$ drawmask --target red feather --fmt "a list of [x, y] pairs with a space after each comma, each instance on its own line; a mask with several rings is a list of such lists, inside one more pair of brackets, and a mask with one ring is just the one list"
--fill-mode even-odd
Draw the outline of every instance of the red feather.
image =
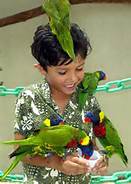
[[91, 121], [91, 119], [87, 117], [84, 118], [84, 123], [90, 123]]
[[93, 131], [96, 137], [105, 137], [106, 135], [106, 129], [104, 123], [100, 123], [100, 124], [93, 127]]
[[68, 148], [77, 148], [78, 144], [76, 140], [72, 139], [74, 140], [72, 140], [65, 146]]

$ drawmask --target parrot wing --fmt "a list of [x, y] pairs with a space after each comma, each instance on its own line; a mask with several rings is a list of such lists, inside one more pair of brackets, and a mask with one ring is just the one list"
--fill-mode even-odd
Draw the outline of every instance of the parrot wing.
[[[83, 82], [82, 80], [82, 84], [84, 88], [85, 89], [90, 87], [88, 86], [94, 87], [94, 81], [96, 83], [95, 80], [96, 82], [98, 80], [95, 74], [95, 72], [93, 73], [88, 73], [90, 72], [86, 73], [85, 72], [85, 76]], [[95, 83], [95, 87], [96, 85]], [[89, 89], [88, 88], [88, 90], [89, 90]]]
[[[77, 132], [79, 132], [79, 130], [78, 129], [68, 125], [58, 125], [56, 126], [48, 127], [46, 128], [42, 130], [44, 131], [40, 131], [39, 136], [40, 134], [41, 139], [47, 144], [60, 147], [65, 146], [66, 146], [68, 142], [69, 142], [75, 137]], [[46, 129], [46, 131], [44, 130]]]
[[3, 144], [10, 144], [27, 145], [37, 145], [42, 146], [46, 145], [59, 146], [66, 146], [66, 144], [73, 138], [75, 131], [74, 133], [75, 128], [67, 125], [56, 125], [58, 126], [46, 127], [38, 131], [36, 135], [32, 135], [25, 139], [19, 140], [4, 141]]
[[64, 51], [73, 59], [75, 58], [73, 43], [72, 37], [70, 31], [70, 23], [69, 16], [70, 8], [70, 4], [68, 0], [44, 0], [44, 2], [42, 6], [43, 8], [46, 12], [49, 17], [49, 23], [52, 31], [56, 36]]

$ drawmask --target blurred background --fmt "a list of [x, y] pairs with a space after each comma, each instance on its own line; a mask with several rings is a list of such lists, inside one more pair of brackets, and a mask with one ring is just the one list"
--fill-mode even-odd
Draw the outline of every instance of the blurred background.
[[[119, 80], [131, 77], [131, 4], [118, 4], [94, 3], [90, 4], [86, 3], [86, 4], [75, 5], [71, 6], [71, 21], [79, 24], [83, 30], [87, 32], [91, 42], [93, 50], [91, 54], [87, 58], [86, 67], [86, 71], [92, 72], [96, 70], [102, 70], [106, 72], [108, 78], [103, 84], [110, 81]], [[37, 27], [42, 24], [46, 24], [49, 20], [45, 14], [40, 16], [20, 23], [14, 24], [0, 28], [0, 66], [4, 70], [0, 72], [0, 81], [4, 81], [3, 85], [9, 88], [14, 88], [20, 86], [26, 86], [40, 81], [42, 77], [34, 67], [35, 60], [31, 55], [30, 46], [32, 42], [33, 35]], [[101, 106], [102, 110], [110, 117], [121, 136], [125, 149], [127, 155], [129, 159], [129, 166], [126, 168], [116, 155], [110, 159], [109, 174], [111, 174], [118, 171], [131, 170], [131, 157], [130, 159], [131, 151], [130, 141], [131, 127], [131, 90], [126, 90], [113, 93], [99, 92], [95, 94]], [[12, 95], [4, 97], [0, 96], [0, 141], [5, 140], [13, 139], [14, 112], [16, 97]], [[0, 18], [6, 17], [41, 5], [43, 1], [39, 0], [23, 0], [19, 1], [15, 0], [4, 0], [0, 0]], [[12, 147], [0, 145], [0, 170], [4, 170], [10, 163], [8, 156], [12, 149]], [[23, 173], [20, 164], [15, 170], [16, 173]]]

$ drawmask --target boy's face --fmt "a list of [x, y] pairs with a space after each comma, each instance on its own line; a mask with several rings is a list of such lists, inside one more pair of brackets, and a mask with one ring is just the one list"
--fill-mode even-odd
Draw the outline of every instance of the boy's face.
[[62, 95], [67, 95], [67, 96], [72, 94], [76, 89], [77, 85], [81, 82], [84, 76], [84, 68], [85, 60], [83, 59], [78, 55], [75, 59], [75, 61], [69, 62], [71, 60], [68, 60], [63, 64], [59, 66], [51, 66], [47, 67], [47, 71], [44, 71], [44, 73], [45, 77], [49, 84], [51, 89], [52, 94], [57, 94], [55, 93]]

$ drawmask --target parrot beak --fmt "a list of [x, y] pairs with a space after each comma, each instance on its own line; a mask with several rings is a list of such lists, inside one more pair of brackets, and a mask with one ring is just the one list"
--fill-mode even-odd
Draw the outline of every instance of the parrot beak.
[[103, 80], [107, 80], [107, 76], [105, 75]]

